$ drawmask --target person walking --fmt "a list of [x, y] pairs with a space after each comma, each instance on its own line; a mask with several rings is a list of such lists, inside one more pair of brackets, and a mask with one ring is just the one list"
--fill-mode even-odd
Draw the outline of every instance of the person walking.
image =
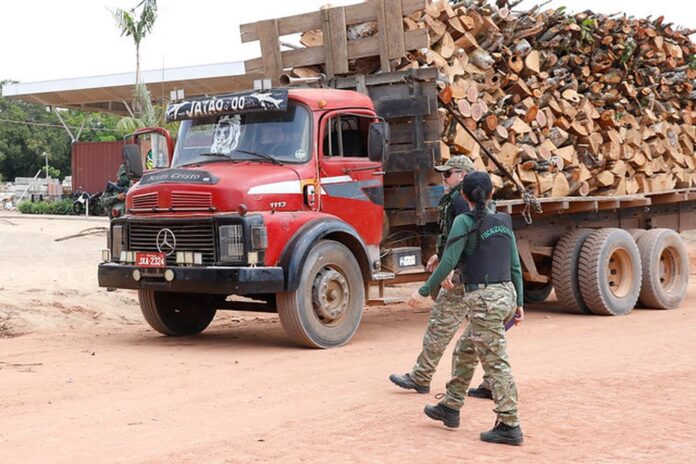
[[[403, 374], [391, 374], [389, 380], [401, 388], [413, 390], [419, 393], [429, 393], [431, 381], [444, 352], [463, 321], [465, 313], [462, 301], [464, 290], [458, 275], [453, 278], [446, 277], [436, 296], [435, 301], [423, 339], [423, 348], [410, 372]], [[454, 220], [459, 215], [469, 212], [469, 205], [461, 194], [461, 183], [467, 174], [475, 171], [472, 161], [467, 156], [453, 156], [443, 165], [434, 168], [442, 173], [445, 192], [438, 205], [440, 234], [436, 243], [436, 253], [431, 256], [426, 265], [426, 270], [431, 273], [439, 262]], [[469, 390], [469, 395], [484, 398], [492, 398], [488, 380], [484, 374], [484, 380], [478, 388]]]
[[490, 176], [484, 172], [474, 172], [466, 176], [462, 184], [462, 191], [472, 211], [455, 219], [440, 263], [426, 283], [410, 297], [408, 304], [413, 307], [421, 305], [426, 299], [432, 288], [440, 284], [463, 258], [464, 269], [463, 276], [465, 291], [463, 299], [469, 323], [458, 343], [453, 356], [453, 372], [443, 399], [436, 405], [427, 405], [424, 409], [425, 414], [432, 419], [442, 421], [446, 427], [459, 427], [460, 412], [476, 366], [479, 360], [490, 381], [497, 419], [492, 429], [479, 435], [482, 441], [518, 445], [523, 444], [523, 434], [519, 423], [517, 403], [517, 389], [512, 375], [506, 347], [505, 323], [514, 317], [516, 323], [523, 319], [523, 285], [521, 268], [510, 215], [491, 212], [486, 205], [491, 199], [493, 190]]

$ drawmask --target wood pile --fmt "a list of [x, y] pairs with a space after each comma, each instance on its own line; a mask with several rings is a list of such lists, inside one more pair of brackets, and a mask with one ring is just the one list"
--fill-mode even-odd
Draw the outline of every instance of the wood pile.
[[[542, 10], [539, 6], [521, 12], [500, 0], [495, 6], [482, 1], [466, 1], [455, 5], [438, 0], [404, 18], [404, 31], [426, 29], [430, 43], [428, 48], [408, 51], [402, 58], [389, 62], [392, 71], [437, 66], [444, 78], [439, 87], [453, 99], [453, 103], [477, 138], [535, 195], [557, 197], [577, 195], [623, 195], [696, 186], [696, 107], [696, 45], [687, 37], [694, 32], [681, 30], [665, 23], [662, 17], [653, 20], [583, 12], [570, 16], [561, 9]], [[476, 141], [440, 107], [442, 134], [441, 152], [443, 158], [456, 154], [469, 155], [480, 170], [487, 169], [493, 176], [499, 199], [517, 195], [513, 186], [482, 153]], [[375, 74], [385, 67], [378, 56], [349, 61], [349, 73]], [[346, 36], [362, 38], [378, 33], [373, 23], [349, 26]], [[300, 41], [307, 47], [323, 43], [321, 30], [305, 32]], [[305, 77], [326, 71], [322, 66], [293, 68], [295, 76]]]

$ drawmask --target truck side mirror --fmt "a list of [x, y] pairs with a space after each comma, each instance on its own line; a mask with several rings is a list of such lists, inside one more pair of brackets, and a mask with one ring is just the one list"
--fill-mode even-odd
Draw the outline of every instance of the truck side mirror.
[[369, 125], [368, 142], [368, 155], [370, 160], [377, 162], [384, 163], [388, 157], [390, 137], [390, 132], [389, 123], [385, 122], [374, 122]]
[[143, 174], [143, 166], [139, 146], [136, 144], [126, 144], [123, 149], [123, 157], [128, 177], [132, 180], [141, 178]]

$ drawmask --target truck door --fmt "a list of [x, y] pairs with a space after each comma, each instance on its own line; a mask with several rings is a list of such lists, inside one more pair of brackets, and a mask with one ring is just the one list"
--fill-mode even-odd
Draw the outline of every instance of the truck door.
[[353, 226], [368, 244], [380, 244], [382, 232], [384, 196], [383, 185], [383, 165], [368, 159], [367, 142], [369, 124], [375, 120], [373, 115], [360, 112], [337, 112], [327, 114], [322, 120], [319, 133], [321, 204], [321, 210], [339, 217]]

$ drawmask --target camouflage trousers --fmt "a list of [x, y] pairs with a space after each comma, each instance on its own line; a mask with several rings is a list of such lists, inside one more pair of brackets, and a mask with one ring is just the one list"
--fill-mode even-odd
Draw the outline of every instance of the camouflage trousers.
[[[423, 340], [423, 347], [409, 375], [417, 384], [425, 386], [429, 385], [445, 350], [458, 330], [466, 315], [466, 308], [463, 302], [465, 292], [463, 284], [457, 284], [450, 290], [440, 289], [430, 314], [427, 328]], [[490, 389], [488, 380], [485, 374], [481, 387]]]
[[469, 323], [458, 343], [453, 356], [453, 377], [447, 384], [447, 392], [442, 403], [449, 408], [459, 410], [462, 406], [474, 372], [477, 362], [481, 362], [483, 368], [489, 379], [498, 420], [507, 425], [514, 426], [519, 424], [517, 405], [517, 389], [512, 374], [507, 353], [504, 323], [514, 312], [516, 307], [516, 292], [511, 281], [499, 284], [491, 284], [487, 288], [465, 293], [463, 300]]

